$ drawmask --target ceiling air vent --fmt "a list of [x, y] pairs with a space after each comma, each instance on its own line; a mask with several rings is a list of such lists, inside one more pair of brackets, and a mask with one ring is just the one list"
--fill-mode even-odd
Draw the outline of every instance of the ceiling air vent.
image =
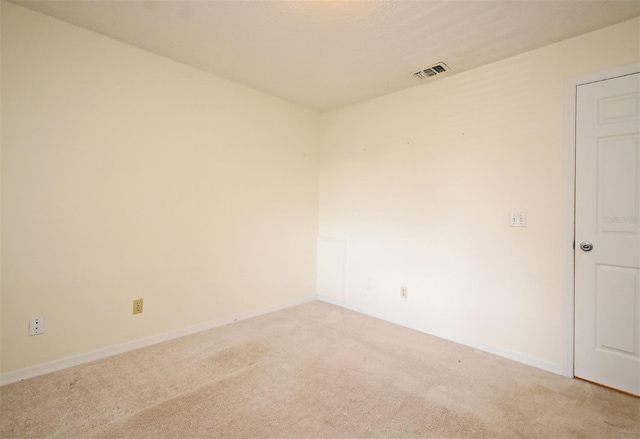
[[413, 73], [414, 77], [422, 80], [431, 77], [450, 71], [450, 68], [444, 63], [440, 62], [440, 63], [434, 65], [419, 71]]

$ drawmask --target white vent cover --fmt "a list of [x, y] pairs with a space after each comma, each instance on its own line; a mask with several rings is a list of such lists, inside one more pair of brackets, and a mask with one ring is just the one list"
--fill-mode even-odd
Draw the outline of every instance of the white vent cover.
[[422, 70], [413, 73], [414, 77], [422, 80], [431, 77], [445, 73], [450, 71], [450, 69], [445, 63], [441, 62], [431, 66]]

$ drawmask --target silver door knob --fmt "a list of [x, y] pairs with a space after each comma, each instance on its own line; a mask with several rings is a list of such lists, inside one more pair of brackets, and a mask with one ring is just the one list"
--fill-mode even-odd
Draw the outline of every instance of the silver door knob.
[[584, 241], [580, 243], [580, 249], [586, 252], [591, 251], [593, 248], [593, 244], [587, 241]]

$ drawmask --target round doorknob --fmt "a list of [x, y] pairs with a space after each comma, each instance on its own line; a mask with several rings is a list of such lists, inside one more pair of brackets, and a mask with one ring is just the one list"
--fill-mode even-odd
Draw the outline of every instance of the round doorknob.
[[592, 250], [593, 248], [593, 244], [588, 241], [584, 241], [580, 243], [580, 249], [587, 252]]

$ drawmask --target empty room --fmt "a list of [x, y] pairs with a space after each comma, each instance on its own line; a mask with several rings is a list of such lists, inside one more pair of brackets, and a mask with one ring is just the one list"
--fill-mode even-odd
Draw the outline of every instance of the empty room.
[[0, 258], [0, 438], [137, 438], [640, 438], [640, 2], [624, 0], [469, 1], [465, 0], [380, 1], [0, 0], [1, 253]]

